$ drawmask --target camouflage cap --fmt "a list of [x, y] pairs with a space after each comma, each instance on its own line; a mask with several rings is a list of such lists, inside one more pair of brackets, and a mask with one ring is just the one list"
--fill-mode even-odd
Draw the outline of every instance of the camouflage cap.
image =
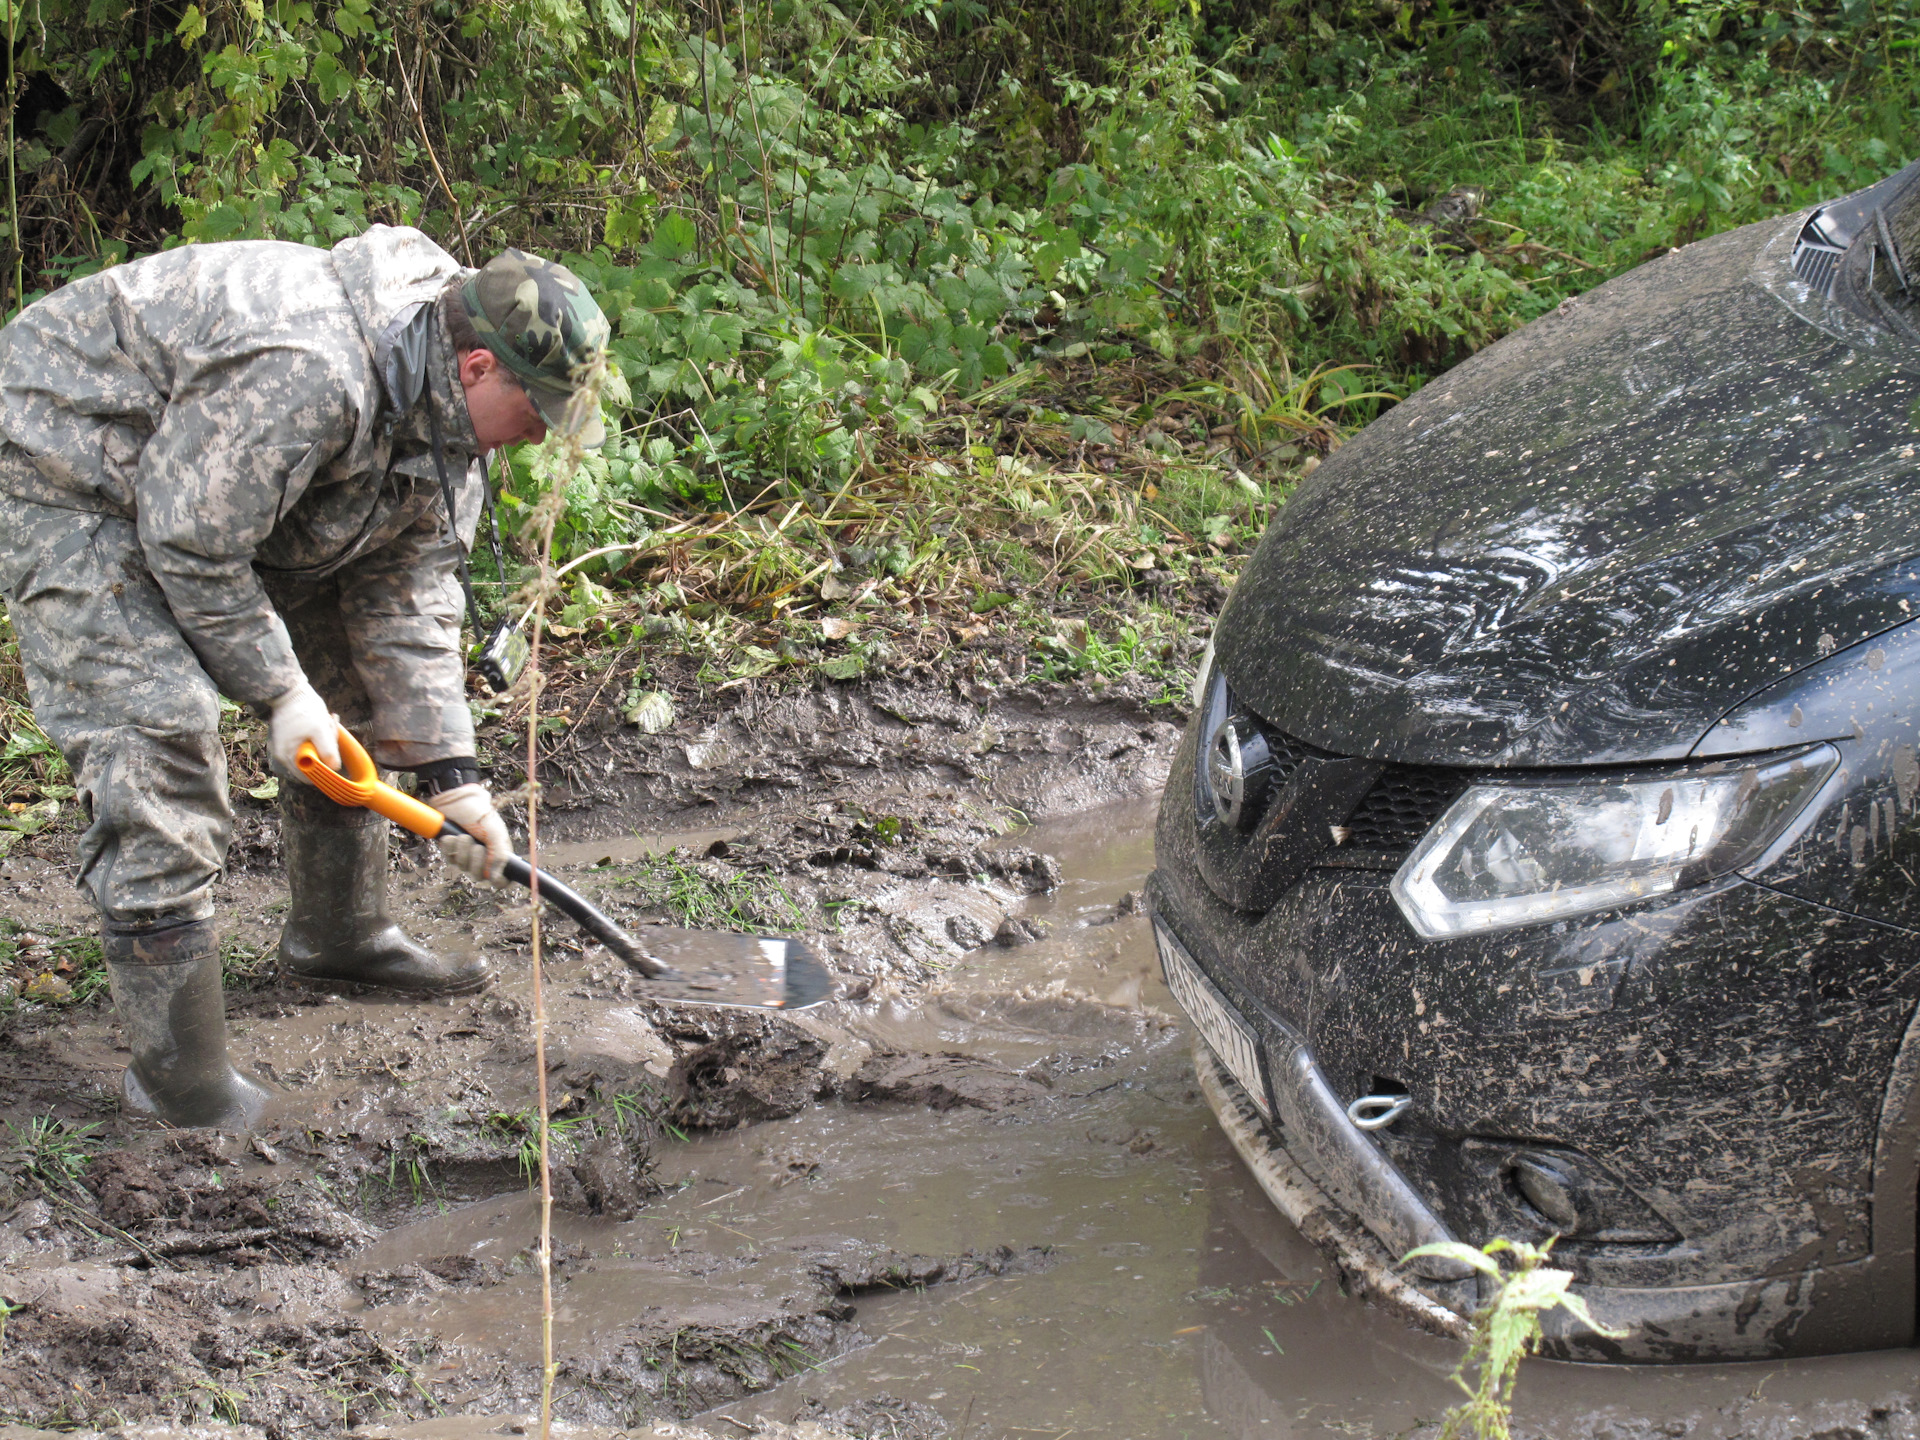
[[[610, 335], [608, 321], [583, 283], [563, 265], [510, 248], [470, 276], [461, 289], [464, 303], [477, 337], [524, 386], [537, 411], [551, 428], [564, 431], [574, 372], [606, 349]], [[578, 439], [588, 449], [600, 445], [606, 436], [598, 414], [593, 414], [578, 428]]]

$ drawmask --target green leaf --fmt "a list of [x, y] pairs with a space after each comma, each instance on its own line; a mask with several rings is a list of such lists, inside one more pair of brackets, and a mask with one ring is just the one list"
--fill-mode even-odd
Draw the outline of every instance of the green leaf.
[[1539, 1311], [1553, 1308], [1560, 1304], [1573, 1277], [1571, 1272], [1555, 1269], [1538, 1269], [1518, 1276], [1510, 1280], [1502, 1296], [1503, 1303], [1517, 1309]]
[[677, 211], [670, 211], [660, 217], [647, 248], [655, 254], [664, 258], [677, 258], [694, 251], [698, 242], [697, 229], [688, 217]]
[[1430, 1256], [1455, 1260], [1496, 1278], [1500, 1273], [1498, 1263], [1477, 1248], [1455, 1241], [1442, 1241], [1425, 1244], [1415, 1248], [1402, 1257], [1400, 1263], [1404, 1264], [1415, 1257]]
[[331, 53], [323, 52], [316, 57], [312, 66], [312, 78], [323, 104], [333, 104], [343, 100], [353, 92], [353, 76], [341, 66]]
[[638, 690], [637, 685], [635, 690], [630, 690], [624, 712], [627, 723], [634, 725], [644, 734], [659, 734], [670, 728], [675, 721], [675, 710], [671, 696], [664, 690]]
[[174, 32], [183, 48], [190, 48], [206, 35], [207, 27], [205, 16], [196, 2], [187, 6]]
[[648, 221], [652, 218], [653, 208], [648, 195], [613, 199], [609, 205], [604, 231], [605, 242], [610, 250], [617, 251], [640, 245], [646, 237]]
[[249, 788], [245, 793], [251, 798], [261, 801], [276, 801], [280, 792], [280, 783], [278, 777], [270, 776], [259, 785]]
[[1557, 1304], [1581, 1323], [1599, 1335], [1611, 1338], [1622, 1338], [1629, 1332], [1608, 1327], [1595, 1320], [1584, 1297], [1568, 1293], [1560, 1297]]
[[754, 678], [768, 673], [779, 665], [780, 661], [776, 654], [762, 647], [749, 644], [742, 647], [742, 658], [729, 668], [730, 678]]
[[36, 834], [58, 818], [60, 801], [47, 798], [13, 813], [0, 814], [0, 858], [4, 856], [13, 843], [22, 836]]
[[866, 659], [864, 654], [856, 650], [850, 653], [821, 662], [816, 668], [823, 675], [830, 679], [838, 681], [850, 681], [860, 678], [866, 671]]
[[4, 749], [0, 749], [0, 762], [13, 761], [54, 753], [54, 748], [48, 739], [43, 735], [31, 730], [18, 730], [11, 733]]
[[194, 228], [195, 232], [194, 238], [205, 241], [216, 241], [233, 237], [246, 228], [246, 217], [236, 206], [223, 202], [209, 208]]

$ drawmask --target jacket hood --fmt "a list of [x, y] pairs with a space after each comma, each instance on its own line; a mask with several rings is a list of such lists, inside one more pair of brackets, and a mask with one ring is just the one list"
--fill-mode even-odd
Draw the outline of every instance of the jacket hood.
[[[430, 424], [415, 412], [416, 401], [431, 392], [439, 409], [445, 444], [467, 453], [479, 452], [456, 369], [457, 359], [434, 302], [450, 281], [470, 272], [417, 228], [376, 225], [361, 235], [333, 247], [332, 263], [372, 353], [391, 417], [406, 430], [416, 452], [429, 443]], [[437, 479], [418, 458], [396, 462], [396, 469], [420, 472], [425, 478]]]
[[416, 228], [378, 225], [332, 248], [332, 263], [381, 373], [385, 375], [391, 355], [420, 306], [435, 299], [451, 280], [468, 272], [454, 258]]
[[1903, 339], [1811, 294], [1786, 265], [1804, 215], [1728, 233], [1655, 261], [1561, 307], [1441, 377], [1337, 451], [1293, 497], [1253, 557], [1216, 631], [1221, 669], [1240, 701], [1283, 731], [1337, 753], [1418, 763], [1533, 766], [1678, 758], [1741, 699], [1836, 650], [1920, 614], [1920, 461], [1920, 358]]

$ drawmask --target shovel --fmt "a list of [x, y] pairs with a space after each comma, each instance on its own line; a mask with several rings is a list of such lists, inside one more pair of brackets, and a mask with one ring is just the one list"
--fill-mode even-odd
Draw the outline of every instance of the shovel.
[[[795, 1010], [821, 1003], [831, 996], [831, 978], [807, 945], [797, 940], [719, 932], [652, 927], [644, 945], [570, 887], [515, 856], [502, 867], [505, 878], [533, 889], [538, 898], [568, 916], [626, 964], [653, 983], [652, 997], [666, 1002], [739, 1008]], [[309, 742], [302, 745], [296, 760], [301, 771], [323, 794], [340, 805], [371, 809], [428, 840], [464, 832], [436, 809], [381, 781], [368, 752], [342, 727], [338, 739], [345, 775], [328, 766]]]

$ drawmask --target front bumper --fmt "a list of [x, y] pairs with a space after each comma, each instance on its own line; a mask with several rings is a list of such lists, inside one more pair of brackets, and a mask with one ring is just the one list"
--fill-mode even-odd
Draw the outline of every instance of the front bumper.
[[1203, 1093], [1227, 1137], [1271, 1201], [1307, 1240], [1333, 1255], [1349, 1292], [1370, 1296], [1425, 1330], [1450, 1338], [1468, 1340], [1472, 1327], [1464, 1312], [1473, 1298], [1471, 1285], [1454, 1284], [1441, 1291], [1456, 1300], [1453, 1309], [1406, 1279], [1396, 1267], [1397, 1254], [1360, 1223], [1355, 1211], [1332, 1200], [1279, 1140], [1248, 1094], [1203, 1040], [1194, 1046], [1195, 1071]]
[[[1281, 1209], [1366, 1286], [1430, 1328], [1447, 1329], [1483, 1299], [1476, 1283], [1397, 1267], [1410, 1242], [1446, 1235], [1478, 1246], [1497, 1236], [1543, 1241], [1553, 1229], [1514, 1189], [1510, 1165], [1516, 1152], [1572, 1155], [1614, 1193], [1627, 1221], [1555, 1245], [1597, 1321], [1628, 1336], [1614, 1341], [1552, 1319], [1548, 1351], [1575, 1358], [1676, 1361], [1767, 1357], [1900, 1346], [1913, 1340], [1918, 1042], [1908, 1043], [1920, 957], [1909, 933], [1844, 917], [1739, 880], [1700, 890], [1672, 904], [1591, 923], [1457, 941], [1419, 942], [1392, 906], [1385, 872], [1311, 870], [1262, 915], [1231, 910], [1209, 890], [1196, 860], [1191, 735], [1169, 780], [1149, 905], [1259, 1037], [1270, 1122], [1217, 1063], [1198, 1067], [1220, 1122]], [[1404, 1120], [1370, 1138], [1345, 1118], [1346, 1102], [1388, 1084], [1415, 1097]]]
[[[1189, 994], [1197, 964], [1170, 927], [1156, 915], [1152, 923], [1170, 988], [1202, 1031], [1195, 1062], [1205, 1084], [1210, 1071], [1218, 1073], [1214, 1085], [1229, 1083], [1257, 1120], [1269, 1114], [1272, 1132], [1285, 1137], [1288, 1155], [1316, 1191], [1331, 1197], [1362, 1222], [1391, 1256], [1403, 1256], [1417, 1247], [1454, 1238], [1396, 1168], [1348, 1117], [1306, 1044], [1295, 1029], [1272, 1015], [1264, 1017], [1265, 1044], [1255, 1043], [1265, 1054], [1254, 1063], [1225, 1064], [1211, 1046], [1234, 1041], [1234, 1035], [1218, 1036], [1216, 1014], [1231, 1002], [1221, 997], [1197, 1006]], [[1463, 1282], [1473, 1272], [1459, 1261], [1423, 1255], [1408, 1262], [1413, 1273], [1433, 1282]], [[1262, 1092], [1256, 1097], [1235, 1075], [1237, 1071]]]

